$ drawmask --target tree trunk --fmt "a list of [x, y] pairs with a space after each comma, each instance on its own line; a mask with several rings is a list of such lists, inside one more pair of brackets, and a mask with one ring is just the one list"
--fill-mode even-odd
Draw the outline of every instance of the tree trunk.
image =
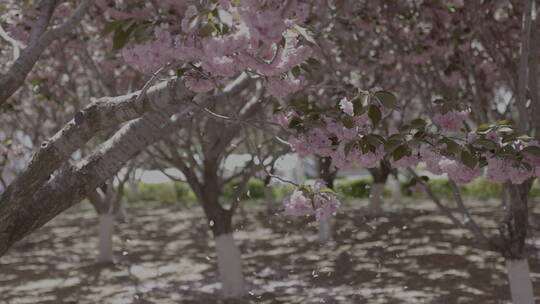
[[401, 192], [401, 185], [399, 180], [397, 176], [395, 176], [391, 179], [392, 197], [392, 201], [394, 204], [398, 204], [400, 202]]
[[220, 205], [219, 200], [220, 192], [214, 177], [210, 177], [209, 174], [205, 176], [205, 185], [200, 193], [204, 211], [215, 239], [218, 262], [219, 277], [222, 284], [222, 295], [226, 298], [237, 298], [242, 297], [245, 293], [245, 283], [244, 279], [240, 252], [238, 248], [234, 243], [232, 235], [232, 215], [230, 211], [225, 209]]
[[370, 213], [378, 213], [382, 212], [382, 208], [383, 200], [382, 196], [383, 194], [385, 183], [376, 182], [371, 185], [371, 187], [369, 205], [368, 209]]
[[332, 225], [329, 218], [327, 218], [319, 221], [318, 230], [318, 235], [319, 239], [318, 239], [321, 244], [327, 243], [331, 239], [332, 229]]
[[245, 293], [245, 282], [243, 274], [241, 255], [239, 250], [234, 241], [232, 234], [229, 232], [215, 237], [216, 247], [217, 253], [219, 274], [222, 285], [222, 296], [225, 298], [241, 298]]
[[507, 210], [506, 217], [500, 226], [501, 238], [504, 244], [501, 248], [502, 254], [506, 260], [506, 264], [509, 280], [512, 299], [512, 304], [534, 304], [534, 295], [530, 273], [525, 250], [525, 243], [528, 227], [528, 195], [533, 182], [530, 180], [520, 184], [505, 183]]
[[276, 211], [276, 207], [273, 198], [272, 189], [269, 185], [265, 185], [264, 189], [264, 193], [265, 203], [267, 208], [267, 212], [268, 214], [272, 214]]
[[510, 259], [506, 261], [506, 266], [508, 274], [511, 294], [512, 302], [514, 304], [535, 304], [534, 296], [531, 278], [528, 264], [527, 259], [523, 259], [513, 260]]
[[368, 169], [371, 174], [373, 178], [373, 182], [371, 186], [369, 205], [368, 206], [368, 211], [371, 213], [378, 213], [382, 212], [382, 208], [384, 187], [391, 172], [390, 166], [384, 162], [381, 161], [381, 164], [377, 167], [372, 168]]
[[137, 187], [138, 184], [136, 183], [129, 183], [129, 188], [128, 201], [132, 202], [136, 202], [139, 201], [139, 195]]
[[[319, 172], [319, 176], [323, 181], [329, 189], [334, 189], [334, 183], [337, 173], [337, 169], [332, 166], [332, 162], [330, 157], [317, 157], [317, 163]], [[328, 242], [331, 238], [332, 230], [332, 224], [329, 218], [320, 220], [318, 228], [318, 232], [319, 242], [324, 244]]]
[[99, 262], [108, 263], [114, 263], [113, 256], [113, 245], [112, 241], [114, 224], [114, 215], [110, 214], [100, 214], [99, 217]]

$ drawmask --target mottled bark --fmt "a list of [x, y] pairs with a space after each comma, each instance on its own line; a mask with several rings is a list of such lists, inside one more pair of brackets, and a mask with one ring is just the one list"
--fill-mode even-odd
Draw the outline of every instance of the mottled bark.
[[[321, 178], [328, 188], [334, 189], [334, 183], [338, 170], [335, 166], [332, 165], [332, 161], [330, 157], [317, 157], [317, 163], [319, 174], [320, 180]], [[331, 238], [332, 232], [332, 227], [331, 218], [319, 220], [318, 229], [318, 241], [323, 244], [328, 242]]]
[[[74, 119], [47, 141], [42, 144], [40, 149], [34, 154], [29, 164], [8, 187], [0, 198], [0, 211], [10, 208], [16, 208], [21, 205], [21, 202], [31, 197], [36, 190], [47, 182], [51, 174], [59, 168], [67, 159], [100, 131], [105, 130], [140, 116], [149, 111], [158, 111], [176, 105], [185, 100], [191, 99], [192, 94], [178, 81], [169, 81], [155, 85], [148, 91], [145, 97], [137, 101], [138, 92], [113, 98], [106, 97], [93, 102], [81, 111], [76, 123]], [[2, 217], [4, 212], [0, 214], [0, 222], [2, 222]]]
[[381, 162], [378, 167], [370, 168], [368, 169], [371, 174], [373, 178], [373, 182], [371, 187], [368, 210], [373, 213], [378, 213], [382, 211], [383, 197], [384, 187], [389, 176], [391, 172], [390, 166], [386, 162]]
[[[132, 121], [125, 125], [111, 138], [92, 154], [77, 165], [69, 167], [44, 185], [30, 198], [22, 202], [17, 206], [12, 206], [12, 202], [3, 202], [0, 206], [0, 256], [4, 254], [14, 243], [46, 223], [60, 213], [80, 201], [124, 166], [125, 163], [149, 145], [163, 138], [179, 127], [187, 117], [193, 116], [196, 106], [188, 106], [181, 112], [170, 117], [176, 111], [174, 107], [169, 107], [157, 112], [151, 112], [138, 119]], [[205, 98], [196, 102], [203, 105], [209, 102], [212, 98]]]
[[526, 258], [524, 250], [528, 227], [528, 195], [533, 181], [528, 180], [522, 184], [513, 184], [507, 183], [506, 188], [509, 193], [508, 207], [506, 216], [499, 228], [501, 240], [503, 245], [501, 254], [506, 258], [512, 260], [517, 260]]

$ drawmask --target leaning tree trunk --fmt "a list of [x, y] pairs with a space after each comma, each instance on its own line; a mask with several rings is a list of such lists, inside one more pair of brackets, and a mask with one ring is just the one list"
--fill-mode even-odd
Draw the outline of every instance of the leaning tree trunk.
[[401, 197], [401, 185], [399, 179], [399, 178], [397, 171], [395, 175], [392, 175], [391, 181], [392, 197], [392, 203], [396, 204], [400, 203]]
[[222, 286], [222, 296], [225, 298], [240, 298], [246, 293], [241, 256], [240, 252], [234, 241], [232, 233], [232, 215], [230, 210], [223, 209], [219, 203], [219, 194], [216, 188], [212, 189], [205, 189], [201, 195], [202, 204], [210, 227], [213, 233], [216, 247], [219, 276]]
[[527, 258], [525, 251], [525, 243], [528, 227], [528, 195], [532, 182], [528, 181], [524, 183], [517, 185], [507, 183], [504, 188], [509, 194], [505, 197], [508, 201], [508, 213], [501, 226], [500, 230], [504, 241], [503, 254], [506, 260], [506, 265], [509, 281], [512, 300], [512, 304], [535, 304], [534, 295], [530, 273]]
[[375, 214], [382, 212], [383, 196], [384, 190], [385, 185], [391, 170], [389, 166], [385, 163], [381, 161], [380, 167], [370, 168], [369, 170], [373, 178], [373, 182], [371, 188], [369, 199], [368, 211]]
[[[336, 177], [337, 171], [332, 165], [331, 158], [327, 157], [317, 157], [317, 163], [319, 172], [319, 176], [323, 181], [327, 187], [333, 189], [334, 187], [334, 182]], [[319, 239], [318, 239], [320, 243], [327, 243], [331, 239], [332, 231], [332, 224], [330, 218], [325, 219], [320, 219], [318, 229], [319, 235]]]

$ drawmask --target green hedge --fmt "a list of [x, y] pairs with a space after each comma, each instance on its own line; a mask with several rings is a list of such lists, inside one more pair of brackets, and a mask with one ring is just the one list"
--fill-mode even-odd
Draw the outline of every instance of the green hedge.
[[141, 183], [137, 184], [138, 197], [134, 197], [130, 192], [130, 188], [125, 188], [125, 195], [127, 202], [132, 203], [139, 201], [148, 202], [162, 202], [166, 203], [183, 202], [192, 202], [197, 200], [193, 192], [186, 184], [176, 182], [174, 183], [169, 183], [153, 184]]
[[[193, 192], [187, 184], [181, 183], [147, 184], [142, 183], [137, 184], [138, 199], [132, 196], [127, 186], [125, 189], [125, 197], [128, 202], [144, 201], [145, 202], [153, 201], [171, 203], [177, 202], [186, 203], [196, 202], [197, 200]], [[488, 199], [493, 198], [497, 199], [501, 197], [502, 189], [501, 184], [491, 183], [482, 177], [477, 179], [470, 184], [460, 186], [461, 191], [463, 196], [476, 199]], [[336, 190], [341, 200], [360, 199], [364, 199], [369, 198], [371, 183], [371, 179], [362, 179], [352, 181], [336, 180]], [[248, 185], [248, 191], [242, 196], [241, 200], [264, 200], [264, 182], [258, 179], [251, 179]], [[451, 198], [452, 194], [450, 188], [448, 179], [431, 179], [429, 184], [434, 193], [439, 196], [445, 198]], [[281, 185], [277, 186], [272, 186], [272, 193], [274, 201], [279, 201], [291, 194], [294, 189], [293, 185]], [[223, 196], [224, 202], [232, 201], [235, 187], [240, 182], [234, 181], [225, 186]], [[402, 196], [427, 197], [423, 191], [411, 191], [404, 185], [402, 185]], [[530, 192], [530, 198], [536, 198], [540, 197], [540, 188], [536, 180]], [[390, 189], [385, 189], [384, 196], [390, 196]]]
[[[247, 191], [242, 195], [241, 200], [255, 200], [264, 199], [264, 182], [259, 179], [251, 179], [248, 183]], [[240, 183], [240, 180], [234, 180], [225, 186], [223, 192], [223, 196], [224, 200], [229, 201], [233, 200], [236, 189]]]
[[345, 199], [365, 198], [369, 197], [371, 185], [372, 181], [368, 179], [361, 179], [363, 180], [345, 181], [336, 181], [335, 189], [338, 194]]
[[[489, 199], [493, 198], [497, 199], [501, 198], [502, 192], [502, 184], [498, 183], [493, 183], [489, 181], [484, 177], [480, 177], [469, 184], [459, 185], [462, 196], [477, 199]], [[450, 187], [449, 180], [442, 178], [440, 179], [431, 179], [428, 183], [435, 194], [442, 197], [448, 198], [452, 198], [452, 193]], [[402, 186], [402, 194], [406, 196], [414, 196], [418, 197], [425, 196], [424, 191], [410, 191], [404, 186]], [[530, 197], [533, 198], [540, 197], [540, 188], [537, 181], [535, 181], [530, 192]]]
[[173, 184], [166, 183], [160, 184], [151, 184], [139, 183], [137, 186], [138, 195], [140, 200], [145, 202], [150, 201], [166, 202], [171, 203], [176, 202], [177, 198], [175, 190]]

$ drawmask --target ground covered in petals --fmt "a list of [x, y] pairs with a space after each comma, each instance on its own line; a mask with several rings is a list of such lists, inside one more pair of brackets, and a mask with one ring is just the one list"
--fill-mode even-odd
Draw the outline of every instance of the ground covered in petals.
[[[384, 214], [370, 215], [364, 212], [365, 200], [344, 204], [334, 221], [333, 241], [323, 245], [317, 243], [317, 227], [312, 218], [295, 218], [266, 214], [264, 206], [246, 203], [243, 214], [236, 215], [235, 238], [241, 249], [249, 292], [243, 300], [228, 303], [438, 303], [509, 303], [509, 293], [503, 260], [495, 253], [480, 250], [469, 234], [455, 227], [426, 202], [409, 202], [389, 207]], [[115, 265], [98, 265], [94, 262], [97, 255], [97, 218], [93, 210], [84, 205], [77, 206], [18, 244], [0, 260], [0, 303], [190, 303], [227, 303], [219, 300], [216, 259], [213, 242], [201, 208], [170, 204], [133, 204], [126, 207], [127, 217], [116, 225], [115, 246]], [[528, 242], [530, 264], [537, 297], [540, 293], [540, 214], [533, 214], [531, 218], [532, 234]], [[483, 227], [497, 228], [489, 219], [495, 202], [474, 202], [474, 212]]]

